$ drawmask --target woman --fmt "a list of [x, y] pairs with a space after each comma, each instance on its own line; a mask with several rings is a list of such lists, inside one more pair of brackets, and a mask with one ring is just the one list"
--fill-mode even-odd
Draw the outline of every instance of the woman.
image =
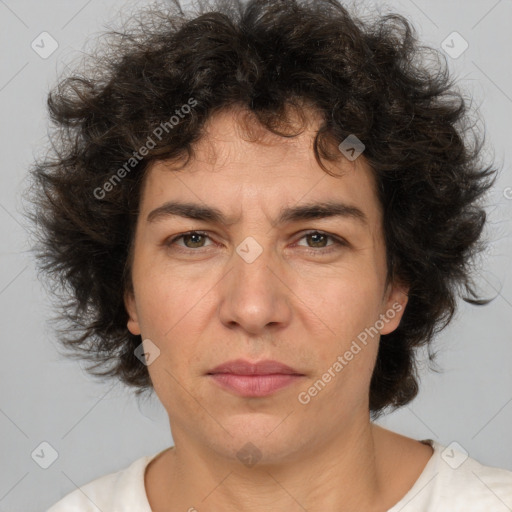
[[69, 283], [75, 307], [62, 307], [70, 325], [62, 344], [96, 364], [91, 373], [116, 378], [142, 392], [154, 390], [168, 413], [174, 446], [76, 489], [48, 511], [196, 511], [454, 511], [506, 510], [512, 506], [512, 472], [479, 464], [458, 445], [443, 446], [432, 440], [414, 440], [373, 424], [384, 411], [408, 404], [418, 393], [414, 349], [427, 344], [453, 318], [458, 288], [466, 288], [469, 302], [481, 304], [471, 288], [470, 261], [479, 248], [485, 213], [478, 202], [492, 184], [495, 170], [479, 161], [480, 150], [459, 127], [468, 119], [468, 110], [441, 63], [436, 71], [420, 61], [427, 49], [420, 47], [407, 20], [394, 14], [363, 23], [334, 0], [217, 3], [190, 17], [177, 9], [143, 11], [141, 27], [112, 35], [92, 74], [67, 77], [48, 97], [61, 146], [54, 156], [34, 165], [36, 219], [41, 235], [38, 257], [45, 272]]

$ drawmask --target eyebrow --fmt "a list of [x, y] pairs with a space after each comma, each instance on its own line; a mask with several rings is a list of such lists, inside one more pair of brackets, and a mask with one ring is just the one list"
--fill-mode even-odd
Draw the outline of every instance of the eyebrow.
[[[330, 201], [324, 201], [325, 202], [312, 203], [286, 208], [281, 211], [277, 220], [278, 225], [306, 220], [336, 217], [342, 217], [356, 220], [364, 224], [368, 224], [368, 219], [365, 213], [357, 207], [340, 202]], [[158, 207], [150, 212], [147, 217], [147, 222], [151, 223], [166, 218], [174, 216], [226, 225], [232, 224], [222, 212], [222, 211], [214, 207], [193, 203], [174, 201], [169, 201]]]

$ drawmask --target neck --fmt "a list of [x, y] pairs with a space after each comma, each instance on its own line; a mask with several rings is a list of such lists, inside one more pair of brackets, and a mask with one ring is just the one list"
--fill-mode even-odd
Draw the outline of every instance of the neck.
[[[372, 424], [367, 420], [356, 422], [334, 438], [319, 440], [301, 452], [276, 461], [263, 458], [251, 467], [242, 464], [237, 458], [229, 458], [201, 444], [196, 444], [179, 430], [172, 429], [176, 447], [165, 452], [161, 460], [156, 462], [151, 476], [149, 466], [146, 475], [146, 490], [153, 510], [184, 510], [222, 510], [228, 512], [259, 512], [263, 510], [290, 512], [309, 510], [337, 510], [341, 512], [385, 510], [382, 506], [382, 465], [377, 456], [381, 451], [376, 445], [380, 439], [380, 428]], [[158, 477], [155, 472], [159, 463]]]

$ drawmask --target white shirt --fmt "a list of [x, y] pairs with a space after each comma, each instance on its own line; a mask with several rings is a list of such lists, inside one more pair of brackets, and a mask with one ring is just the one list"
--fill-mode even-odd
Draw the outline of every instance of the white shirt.
[[[387, 512], [512, 512], [512, 471], [483, 465], [460, 451], [444, 446], [433, 440], [425, 440], [434, 448], [434, 452], [418, 479], [404, 497]], [[149, 462], [163, 452], [159, 452], [153, 455], [141, 457], [122, 470], [102, 476], [71, 492], [50, 508], [46, 512], [152, 512], [145, 492], [144, 479], [145, 470]]]

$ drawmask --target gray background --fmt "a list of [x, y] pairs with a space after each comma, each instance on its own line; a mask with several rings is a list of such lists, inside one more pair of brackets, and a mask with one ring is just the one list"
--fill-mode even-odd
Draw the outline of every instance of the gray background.
[[[153, 454], [172, 444], [166, 413], [157, 400], [140, 405], [128, 389], [97, 382], [87, 375], [79, 363], [61, 359], [56, 350], [56, 339], [47, 320], [52, 314], [49, 299], [37, 279], [21, 212], [27, 169], [35, 156], [44, 151], [47, 125], [45, 106], [47, 90], [56, 81], [58, 74], [84, 51], [86, 42], [127, 12], [147, 2], [116, 0], [63, 1], [0, 0], [0, 85], [2, 164], [0, 195], [1, 258], [0, 271], [0, 301], [3, 363], [0, 375], [0, 511], [41, 511], [80, 485], [109, 472], [120, 470], [140, 456]], [[510, 65], [512, 4], [509, 0], [415, 2], [407, 0], [376, 4], [410, 16], [424, 42], [437, 48], [454, 30], [460, 33], [470, 46], [459, 58], [447, 57], [462, 86], [470, 89], [486, 125], [487, 147], [503, 170], [489, 201], [490, 217], [488, 236], [493, 241], [485, 255], [479, 282], [484, 293], [499, 295], [489, 306], [480, 308], [462, 303], [453, 324], [437, 338], [439, 374], [422, 370], [422, 390], [414, 403], [378, 421], [383, 426], [417, 439], [433, 438], [446, 446], [455, 441], [482, 463], [512, 469], [512, 348], [511, 337], [512, 297], [511, 266], [512, 190], [511, 150], [512, 69]], [[51, 56], [43, 60], [30, 46], [43, 30], [49, 32], [60, 46]], [[42, 469], [30, 455], [45, 440], [58, 452], [58, 459], [47, 469]]]

